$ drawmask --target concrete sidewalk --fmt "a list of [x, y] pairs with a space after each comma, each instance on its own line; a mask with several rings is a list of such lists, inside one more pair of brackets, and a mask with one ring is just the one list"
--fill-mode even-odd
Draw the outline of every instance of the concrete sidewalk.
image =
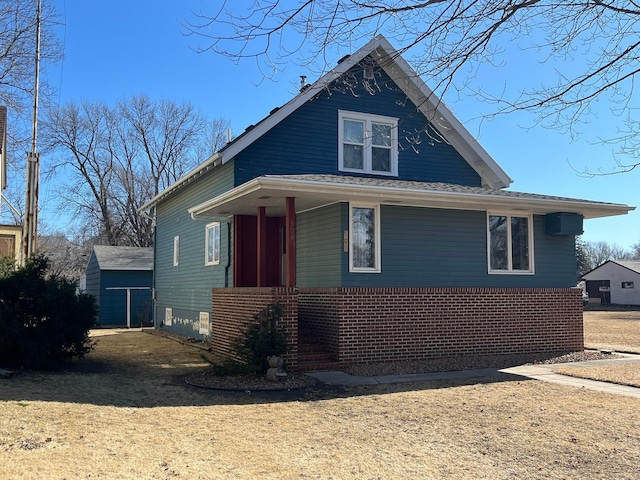
[[525, 365], [500, 369], [493, 368], [443, 372], [380, 376], [357, 376], [338, 371], [323, 371], [306, 373], [307, 375], [317, 379], [321, 382], [330, 385], [336, 385], [351, 386], [402, 383], [407, 382], [425, 382], [438, 380], [461, 379], [492, 376], [503, 376], [512, 375], [582, 388], [586, 388], [599, 391], [640, 398], [640, 388], [620, 385], [556, 374], [556, 370], [568, 367], [574, 367], [597, 366], [618, 363], [630, 363], [640, 362], [640, 355], [615, 352], [623, 358], [557, 364], [547, 364]]

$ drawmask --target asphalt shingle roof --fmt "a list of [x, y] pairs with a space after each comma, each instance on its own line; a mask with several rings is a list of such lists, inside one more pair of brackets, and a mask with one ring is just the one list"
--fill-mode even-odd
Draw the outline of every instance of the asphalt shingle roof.
[[614, 262], [624, 267], [637, 273], [640, 273], [640, 261], [631, 261], [615, 260]]
[[376, 187], [398, 188], [407, 190], [441, 192], [457, 193], [462, 194], [485, 195], [518, 199], [529, 199], [571, 202], [590, 203], [597, 205], [607, 204], [616, 205], [611, 203], [556, 196], [518, 192], [509, 190], [467, 186], [461, 185], [437, 182], [410, 181], [382, 178], [320, 174], [303, 174], [299, 175], [266, 175], [267, 178], [277, 178], [330, 183], [358, 185]]
[[153, 270], [153, 248], [137, 247], [103, 246], [97, 245], [93, 247], [95, 255], [101, 270]]

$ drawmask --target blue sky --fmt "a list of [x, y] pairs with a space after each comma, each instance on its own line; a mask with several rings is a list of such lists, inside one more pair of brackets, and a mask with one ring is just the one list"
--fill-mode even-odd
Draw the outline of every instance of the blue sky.
[[[297, 91], [301, 75], [311, 73], [293, 63], [276, 74], [273, 80], [264, 79], [255, 61], [248, 60], [238, 65], [212, 53], [195, 53], [194, 48], [203, 40], [185, 35], [179, 21], [191, 17], [191, 11], [210, 10], [215, 2], [204, 0], [53, 0], [63, 24], [58, 30], [64, 47], [65, 59], [59, 66], [47, 72], [47, 79], [59, 92], [59, 104], [84, 99], [112, 103], [135, 94], [143, 93], [154, 99], [189, 100], [210, 117], [225, 117], [231, 121], [234, 134], [238, 134], [267, 115], [269, 111], [291, 99]], [[595, 143], [604, 130], [598, 122], [584, 126], [581, 138], [573, 142], [568, 135], [541, 127], [523, 128], [533, 123], [533, 119], [522, 113], [499, 117], [490, 122], [478, 120], [479, 114], [490, 109], [470, 95], [454, 99], [444, 98], [447, 105], [514, 181], [512, 190], [636, 205], [640, 205], [640, 172], [590, 178], [579, 175], [576, 171], [602, 169], [608, 171], [614, 167], [613, 147]], [[584, 239], [590, 241], [606, 241], [626, 248], [640, 241], [640, 212], [634, 211], [630, 215], [586, 221]], [[516, 63], [511, 71], [508, 66], [476, 79], [479, 85], [500, 83], [514, 75], [525, 75], [534, 83], [543, 80], [537, 72], [548, 74], [548, 70], [532, 68], [524, 70]], [[61, 220], [53, 213], [54, 189], [45, 183], [41, 187], [42, 220], [49, 225]], [[362, 39], [352, 50], [361, 46], [369, 39]]]

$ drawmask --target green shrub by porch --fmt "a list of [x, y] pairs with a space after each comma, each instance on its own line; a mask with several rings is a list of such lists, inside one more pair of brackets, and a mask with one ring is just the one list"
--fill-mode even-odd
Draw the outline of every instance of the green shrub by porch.
[[277, 304], [269, 304], [262, 310], [253, 317], [253, 322], [249, 324], [247, 328], [236, 342], [234, 346], [234, 349], [239, 358], [253, 371], [257, 373], [264, 373], [269, 368], [267, 357], [272, 356], [280, 356], [284, 354], [288, 351], [287, 337], [283, 326], [278, 324], [282, 316], [282, 305]]

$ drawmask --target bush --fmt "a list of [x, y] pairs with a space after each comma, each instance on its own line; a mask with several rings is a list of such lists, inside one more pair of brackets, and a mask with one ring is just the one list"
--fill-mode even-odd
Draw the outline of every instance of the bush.
[[234, 345], [234, 349], [239, 358], [244, 362], [250, 371], [257, 373], [263, 373], [267, 371], [268, 367], [267, 357], [275, 355], [280, 356], [286, 353], [289, 348], [287, 341], [286, 333], [283, 327], [278, 324], [282, 316], [282, 306], [276, 303], [267, 305], [267, 307], [253, 317], [253, 321]]
[[89, 329], [96, 325], [97, 307], [93, 297], [86, 295], [76, 295], [74, 283], [64, 278], [46, 277], [49, 262], [45, 257], [39, 256], [28, 260], [25, 266], [0, 278], [0, 365], [4, 366], [40, 369], [52, 369], [75, 357], [82, 358], [93, 348], [89, 337]]

